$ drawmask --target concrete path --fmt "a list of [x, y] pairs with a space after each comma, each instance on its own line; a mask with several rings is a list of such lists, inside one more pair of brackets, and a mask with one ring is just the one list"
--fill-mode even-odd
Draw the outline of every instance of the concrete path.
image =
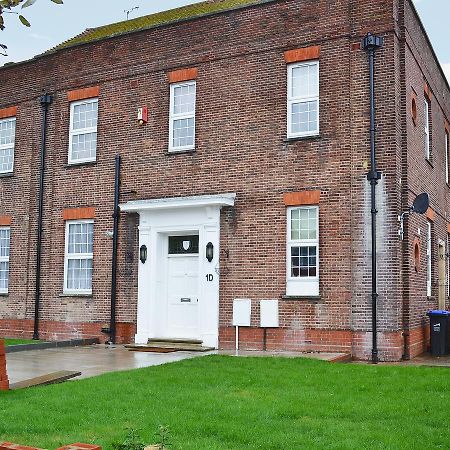
[[154, 353], [132, 352], [127, 350], [122, 346], [107, 346], [99, 344], [84, 347], [47, 349], [43, 350], [33, 350], [7, 354], [7, 367], [10, 383], [14, 383], [53, 372], [64, 370], [79, 371], [83, 374], [76, 379], [91, 377], [109, 372], [126, 370], [158, 365], [206, 355], [204, 353], [192, 352]]

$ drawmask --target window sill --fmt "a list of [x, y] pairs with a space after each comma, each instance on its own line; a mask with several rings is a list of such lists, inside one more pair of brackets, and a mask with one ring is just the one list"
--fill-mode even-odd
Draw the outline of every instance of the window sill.
[[13, 172], [9, 172], [7, 173], [0, 173], [0, 178], [9, 178], [14, 176], [14, 173]]
[[88, 162], [73, 163], [69, 163], [64, 166], [67, 169], [69, 169], [84, 166], [95, 166], [97, 163], [97, 161], [86, 161]]
[[321, 296], [311, 296], [293, 295], [283, 295], [281, 296], [282, 300], [289, 300], [306, 301], [317, 302], [321, 300]]
[[93, 294], [85, 294], [79, 293], [81, 294], [71, 293], [63, 293], [58, 295], [59, 298], [93, 298]]
[[191, 154], [191, 155], [196, 153], [196, 149], [187, 149], [185, 150], [178, 150], [167, 151], [165, 152], [167, 156], [173, 156], [183, 154]]
[[319, 134], [315, 134], [315, 135], [304, 136], [292, 137], [283, 139], [283, 143], [289, 144], [290, 143], [294, 143], [298, 141], [315, 140], [321, 139], [323, 137]]
[[2, 292], [4, 293], [0, 293], [0, 297], [9, 297], [9, 293], [7, 292]]

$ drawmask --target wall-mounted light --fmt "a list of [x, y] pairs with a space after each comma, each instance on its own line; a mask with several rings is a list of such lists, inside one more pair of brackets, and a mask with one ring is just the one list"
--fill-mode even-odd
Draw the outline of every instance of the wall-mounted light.
[[141, 245], [140, 250], [140, 260], [142, 264], [146, 264], [145, 263], [147, 259], [147, 246], [145, 245]]
[[207, 242], [209, 243], [206, 246], [206, 258], [210, 263], [213, 259], [214, 255], [214, 247], [212, 243], [211, 242]]

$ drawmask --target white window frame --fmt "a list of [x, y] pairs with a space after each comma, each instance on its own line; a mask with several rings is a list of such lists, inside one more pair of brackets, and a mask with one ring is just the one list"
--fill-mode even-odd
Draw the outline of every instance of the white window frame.
[[[10, 261], [10, 249], [11, 235], [11, 231], [9, 226], [2, 226], [0, 229], [9, 231], [9, 249], [8, 256], [1, 256], [0, 254], [0, 262], [5, 262], [9, 263]], [[4, 295], [9, 293], [9, 268], [8, 271], [8, 289], [0, 288], [0, 294], [2, 294]]]
[[432, 225], [431, 221], [427, 220], [427, 248], [426, 252], [427, 274], [427, 295], [429, 298], [432, 294]]
[[450, 136], [448, 131], [446, 129], [445, 131], [445, 166], [446, 180], [446, 184], [449, 184], [449, 160], [450, 142]]
[[93, 253], [68, 253], [69, 239], [69, 226], [74, 224], [78, 224], [85, 223], [94, 224], [94, 220], [90, 219], [86, 219], [82, 220], [69, 220], [65, 222], [65, 241], [64, 274], [64, 284], [63, 293], [70, 295], [92, 295], [92, 289], [69, 289], [67, 285], [68, 285], [68, 261], [72, 259], [78, 260], [83, 259], [93, 259]]
[[[15, 144], [15, 135], [16, 129], [15, 127], [14, 136], [14, 140], [12, 144], [0, 144], [0, 150], [5, 150], [12, 149], [12, 162], [11, 169], [9, 170], [0, 170], [0, 174], [4, 174], [13, 173], [14, 169]], [[0, 119], [0, 123], [5, 122], [14, 122], [16, 126], [16, 117], [9, 117], [4, 119]]]
[[429, 100], [425, 97], [424, 102], [424, 138], [425, 154], [425, 158], [430, 161], [431, 153], [431, 145], [430, 122], [429, 118], [430, 112], [430, 104]]
[[[320, 135], [320, 86], [319, 82], [320, 78], [320, 65], [318, 60], [296, 63], [288, 65], [287, 95], [287, 137], [292, 138], [314, 136]], [[301, 96], [297, 97], [291, 96], [292, 90], [292, 77], [293, 69], [300, 67], [312, 66], [317, 64], [317, 95], [311, 96]], [[317, 129], [312, 131], [295, 133], [292, 132], [292, 116], [291, 112], [293, 104], [310, 102], [311, 101], [317, 101]]]
[[[320, 269], [319, 246], [320, 233], [319, 224], [319, 205], [314, 206], [297, 206], [287, 208], [287, 234], [286, 257], [286, 296], [315, 297], [319, 296], [319, 273]], [[291, 277], [291, 248], [297, 246], [316, 246], [316, 277]], [[316, 239], [304, 239], [292, 240], [291, 227], [291, 217], [292, 211], [301, 209], [316, 210], [316, 218], [317, 228]]]
[[[197, 85], [196, 80], [192, 80], [188, 81], [170, 84], [170, 95], [169, 126], [169, 152], [177, 152], [195, 149], [196, 135], [196, 107]], [[174, 110], [175, 96], [174, 94], [177, 87], [186, 86], [192, 86], [193, 85], [195, 86], [194, 107], [194, 112], [174, 114]], [[194, 127], [193, 144], [185, 146], [174, 146], [173, 143], [174, 123], [176, 120], [187, 119], [191, 119], [191, 117], [194, 121]]]
[[72, 147], [73, 137], [78, 135], [82, 135], [96, 132], [98, 138], [98, 124], [94, 127], [89, 127], [81, 129], [73, 130], [73, 119], [75, 106], [92, 103], [98, 103], [98, 97], [93, 98], [76, 101], [70, 103], [70, 115], [69, 138], [68, 164], [73, 165], [81, 164], [89, 162], [95, 162], [97, 158], [97, 145], [96, 148], [95, 156], [90, 158], [72, 159]]

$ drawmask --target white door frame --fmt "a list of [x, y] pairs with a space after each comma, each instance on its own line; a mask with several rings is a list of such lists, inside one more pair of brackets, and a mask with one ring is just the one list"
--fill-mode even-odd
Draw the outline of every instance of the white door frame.
[[[219, 318], [219, 276], [218, 272], [220, 249], [220, 211], [223, 206], [234, 206], [236, 193], [229, 194], [133, 201], [120, 205], [121, 212], [135, 212], [139, 214], [139, 247], [146, 245], [148, 255], [145, 264], [139, 261], [138, 284], [137, 333], [135, 337], [135, 343], [146, 343], [149, 338], [164, 337], [167, 320], [161, 307], [160, 297], [167, 298], [163, 259], [167, 253], [164, 237], [171, 234], [181, 234], [194, 232], [199, 234], [199, 337], [205, 346], [218, 347]], [[207, 242], [212, 242], [214, 249], [214, 258], [210, 263], [206, 258], [205, 250]]]

